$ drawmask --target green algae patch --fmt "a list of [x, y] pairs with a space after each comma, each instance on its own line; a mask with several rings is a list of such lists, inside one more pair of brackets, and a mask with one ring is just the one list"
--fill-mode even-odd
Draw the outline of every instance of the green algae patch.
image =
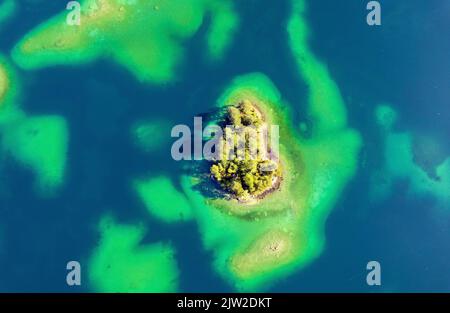
[[223, 58], [232, 43], [233, 37], [239, 26], [239, 19], [234, 9], [233, 2], [231, 1], [213, 1], [210, 6], [211, 16], [211, 24], [207, 34], [207, 46], [209, 54], [209, 58], [214, 61]]
[[[448, 191], [450, 190], [450, 157], [440, 150], [442, 143], [438, 143], [434, 140], [422, 134], [418, 134], [408, 131], [397, 131], [393, 130], [396, 119], [388, 118], [388, 122], [389, 127], [386, 127], [385, 118], [380, 120], [380, 116], [379, 112], [390, 112], [389, 116], [398, 116], [397, 112], [389, 105], [384, 104], [377, 107], [375, 111], [375, 118], [380, 127], [382, 139], [384, 143], [383, 157], [384, 163], [381, 168], [373, 173], [372, 178], [371, 197], [373, 201], [378, 202], [387, 198], [393, 191], [394, 183], [401, 180], [407, 181], [409, 185], [409, 191], [412, 195], [429, 196], [435, 198], [439, 207], [446, 208], [450, 207], [450, 195]], [[436, 160], [429, 160], [433, 158]]]
[[22, 114], [17, 106], [18, 90], [18, 86], [16, 74], [13, 70], [10, 65], [6, 60], [6, 59], [0, 56], [0, 129], [10, 120], [16, 118]]
[[14, 159], [20, 164], [30, 169], [35, 174], [35, 188], [38, 193], [43, 196], [50, 196], [63, 184], [65, 175], [68, 144], [68, 128], [65, 119], [59, 116], [52, 115], [32, 117], [23, 112], [18, 105], [18, 81], [15, 73], [6, 60], [0, 57], [0, 131], [2, 136], [0, 138], [0, 146], [3, 154]]
[[11, 82], [10, 75], [8, 72], [7, 66], [4, 62], [3, 59], [0, 59], [0, 115], [4, 108], [5, 106], [8, 101], [7, 102], [7, 97], [10, 92], [11, 86]]
[[131, 132], [132, 138], [134, 145], [144, 152], [147, 153], [153, 153], [157, 151], [169, 142], [167, 139], [170, 135], [171, 130], [172, 126], [170, 122], [163, 120], [146, 120], [134, 123], [131, 128]]
[[[162, 0], [139, 0], [133, 1], [111, 0], [84, 0], [81, 6], [80, 26], [70, 25], [66, 22], [68, 12], [64, 12], [39, 25], [24, 37], [15, 47], [12, 52], [13, 59], [22, 67], [26, 69], [35, 69], [53, 65], [86, 63], [102, 58], [110, 59], [118, 63], [130, 71], [139, 81], [159, 84], [167, 82], [175, 78], [177, 68], [182, 59], [184, 50], [183, 43], [194, 35], [200, 28], [207, 13], [211, 10], [226, 8], [230, 13], [229, 6], [218, 4], [222, 1], [212, 0], [170, 1]], [[229, 36], [219, 36], [227, 28], [215, 26], [213, 30], [214, 34], [229, 41]], [[219, 54], [223, 49], [219, 38], [213, 45], [215, 54]], [[214, 10], [212, 16], [223, 16]]]
[[150, 214], [160, 220], [170, 223], [181, 221], [186, 221], [192, 219], [192, 213], [191, 206], [187, 199], [182, 192], [178, 191], [170, 179], [165, 176], [160, 176], [144, 180], [136, 180], [133, 185], [136, 192]]
[[118, 224], [113, 218], [107, 216], [101, 219], [99, 226], [100, 240], [90, 259], [89, 266], [89, 279], [92, 289], [97, 292], [113, 293], [120, 292], [159, 292], [176, 292], [178, 288], [178, 280], [179, 272], [175, 257], [175, 251], [171, 245], [165, 243], [141, 244], [146, 232], [144, 226], [126, 225]]
[[381, 104], [376, 107], [375, 113], [375, 117], [377, 125], [383, 130], [386, 131], [390, 131], [395, 124], [398, 118], [398, 114], [397, 113], [392, 107], [387, 104]]
[[345, 127], [347, 120], [346, 108], [338, 87], [331, 77], [325, 64], [319, 61], [308, 46], [308, 39], [310, 35], [309, 29], [305, 21], [305, 16], [306, 6], [304, 0], [292, 0], [292, 14], [288, 24], [289, 43], [294, 57], [295, 64], [301, 77], [309, 88], [309, 113], [315, 121], [313, 130], [317, 136], [321, 133], [327, 133], [334, 129]]
[[2, 148], [4, 152], [11, 156], [17, 161], [34, 172], [35, 176], [35, 186], [38, 192], [43, 195], [52, 194], [64, 181], [66, 165], [68, 140], [68, 131], [66, 122], [62, 117], [48, 115], [50, 116], [28, 117], [23, 116], [8, 123], [4, 128], [2, 142]]
[[14, 0], [5, 0], [0, 3], [0, 26], [6, 22], [13, 16], [16, 11], [17, 7], [16, 1]]

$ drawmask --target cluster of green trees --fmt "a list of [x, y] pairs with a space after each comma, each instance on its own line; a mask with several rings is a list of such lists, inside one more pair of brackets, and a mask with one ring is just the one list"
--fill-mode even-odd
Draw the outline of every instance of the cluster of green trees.
[[264, 122], [259, 114], [253, 105], [249, 100], [244, 100], [236, 106], [230, 106], [228, 109], [228, 118], [231, 124], [236, 127], [243, 126], [252, 126], [259, 127]]
[[[212, 176], [220, 185], [225, 190], [239, 199], [247, 199], [251, 197], [255, 197], [262, 194], [271, 188], [275, 179], [281, 175], [280, 166], [273, 161], [260, 158], [259, 150], [256, 155], [250, 155], [250, 146], [256, 144], [250, 140], [245, 140], [245, 156], [235, 154], [233, 158], [224, 157], [214, 162], [210, 168], [210, 172]], [[244, 101], [235, 106], [230, 106], [227, 111], [226, 121], [235, 127], [246, 126], [254, 126], [256, 129], [264, 123], [263, 119], [250, 101]], [[225, 134], [221, 144], [225, 145]], [[223, 153], [228, 153], [227, 149], [224, 149]], [[235, 138], [236, 146], [239, 139]], [[236, 136], [243, 134], [233, 134]]]

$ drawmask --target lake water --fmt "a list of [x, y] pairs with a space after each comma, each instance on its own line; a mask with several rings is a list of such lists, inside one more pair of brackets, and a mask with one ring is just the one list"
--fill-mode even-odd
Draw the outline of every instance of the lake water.
[[[3, 161], [0, 188], [0, 291], [76, 292], [90, 290], [87, 284], [77, 287], [66, 286], [66, 264], [70, 259], [86, 263], [97, 241], [96, 224], [104, 213], [113, 212], [121, 222], [145, 221], [150, 231], [147, 241], [171, 240], [176, 249], [181, 272], [180, 290], [188, 292], [218, 292], [233, 290], [211, 269], [211, 255], [203, 249], [196, 223], [168, 225], [151, 219], [129, 186], [130, 179], [146, 173], [166, 173], [176, 178], [181, 166], [165, 156], [169, 151], [160, 151], [150, 157], [134, 147], [130, 139], [129, 127], [140, 118], [163, 117], [175, 123], [191, 123], [193, 114], [207, 111], [232, 77], [249, 72], [262, 71], [272, 79], [289, 103], [300, 103], [306, 99], [306, 87], [298, 83], [286, 38], [285, 25], [290, 12], [288, 0], [245, 0], [237, 6], [243, 22], [231, 50], [220, 64], [212, 66], [203, 61], [203, 28], [187, 45], [186, 61], [180, 71], [180, 81], [164, 89], [140, 84], [123, 68], [105, 61], [74, 67], [53, 67], [39, 71], [19, 72], [23, 85], [23, 109], [31, 115], [56, 114], [66, 117], [70, 128], [67, 182], [56, 197], [47, 199], [37, 196], [32, 187], [32, 175], [12, 161]], [[358, 172], [327, 220], [326, 229], [327, 245], [321, 256], [306, 268], [273, 285], [271, 292], [331, 292], [450, 291], [450, 205], [438, 208], [434, 197], [414, 197], [407, 193], [408, 181], [397, 181], [393, 194], [379, 204], [371, 204], [368, 199], [371, 172], [382, 157], [382, 148], [377, 143], [372, 110], [381, 102], [391, 103], [401, 116], [398, 129], [430, 133], [449, 142], [450, 121], [450, 0], [412, 0], [382, 1], [382, 27], [369, 27], [366, 23], [366, 1], [358, 0], [339, 1], [310, 0], [308, 20], [311, 27], [313, 52], [327, 65], [334, 80], [338, 83], [348, 108], [350, 124], [361, 132], [365, 143]], [[65, 1], [18, 1], [18, 12], [0, 31], [0, 52], [5, 55], [29, 29], [61, 10]], [[380, 262], [382, 269], [382, 287], [371, 287], [366, 284], [366, 263], [372, 260]], [[294, 119], [301, 119], [302, 111], [296, 109]]]

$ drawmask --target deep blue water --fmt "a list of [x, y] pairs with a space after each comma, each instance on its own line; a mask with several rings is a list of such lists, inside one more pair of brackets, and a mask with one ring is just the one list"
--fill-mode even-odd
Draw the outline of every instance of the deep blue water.
[[[180, 70], [179, 81], [163, 88], [141, 85], [123, 68], [105, 61], [74, 67], [56, 67], [30, 72], [19, 72], [23, 85], [23, 109], [30, 114], [59, 114], [66, 118], [70, 127], [70, 139], [67, 182], [56, 198], [44, 199], [36, 195], [32, 187], [32, 175], [11, 160], [1, 165], [0, 200], [0, 291], [89, 291], [88, 285], [68, 287], [65, 281], [67, 261], [75, 259], [85, 265], [97, 241], [96, 224], [103, 213], [112, 212], [122, 222], [146, 221], [150, 230], [145, 242], [168, 240], [175, 245], [180, 266], [182, 291], [233, 291], [211, 270], [211, 255], [203, 249], [195, 222], [170, 226], [152, 220], [130, 188], [129, 180], [146, 173], [167, 173], [176, 178], [181, 166], [167, 157], [168, 150], [149, 156], [142, 153], [131, 144], [129, 129], [134, 121], [147, 117], [164, 117], [175, 123], [191, 123], [193, 114], [208, 111], [227, 82], [237, 75], [257, 71], [267, 73], [290, 103], [306, 103], [306, 88], [297, 77], [286, 41], [285, 24], [289, 14], [288, 1], [246, 0], [237, 5], [243, 21], [231, 50], [221, 64], [211, 65], [203, 60], [203, 28], [186, 46], [186, 61]], [[402, 118], [400, 128], [429, 132], [448, 139], [450, 112], [449, 108], [450, 90], [450, 0], [412, 0], [382, 1], [383, 26], [376, 28], [366, 26], [366, 0], [334, 1], [330, 0], [310, 1], [309, 20], [312, 30], [312, 44], [314, 51], [328, 66], [332, 76], [337, 82], [348, 105], [350, 124], [362, 133], [366, 145], [362, 153], [360, 169], [328, 219], [326, 230], [327, 244], [323, 254], [307, 268], [275, 284], [270, 290], [278, 292], [343, 291], [377, 292], [384, 291], [450, 291], [450, 208], [447, 214], [435, 209], [435, 200], [431, 198], [412, 198], [406, 194], [407, 182], [398, 182], [392, 197], [377, 205], [368, 203], [369, 174], [382, 157], [373, 126], [373, 108], [380, 102], [393, 103]], [[0, 52], [5, 55], [30, 28], [64, 8], [65, 1], [19, 1], [19, 12], [0, 32]], [[371, 259], [382, 263], [382, 287], [370, 287], [365, 284], [366, 265]], [[302, 120], [302, 109], [295, 109], [293, 120]]]

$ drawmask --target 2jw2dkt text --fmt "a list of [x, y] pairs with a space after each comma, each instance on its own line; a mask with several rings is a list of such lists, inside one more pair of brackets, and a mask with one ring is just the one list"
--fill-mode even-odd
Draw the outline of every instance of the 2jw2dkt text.
[[220, 298], [220, 301], [208, 299], [189, 299], [185, 297], [177, 301], [177, 306], [179, 309], [186, 308], [195, 308], [202, 309], [206, 311], [212, 308], [231, 310], [231, 309], [244, 308], [270, 308], [272, 298], [264, 297], [266, 298], [246, 297], [224, 297]]

